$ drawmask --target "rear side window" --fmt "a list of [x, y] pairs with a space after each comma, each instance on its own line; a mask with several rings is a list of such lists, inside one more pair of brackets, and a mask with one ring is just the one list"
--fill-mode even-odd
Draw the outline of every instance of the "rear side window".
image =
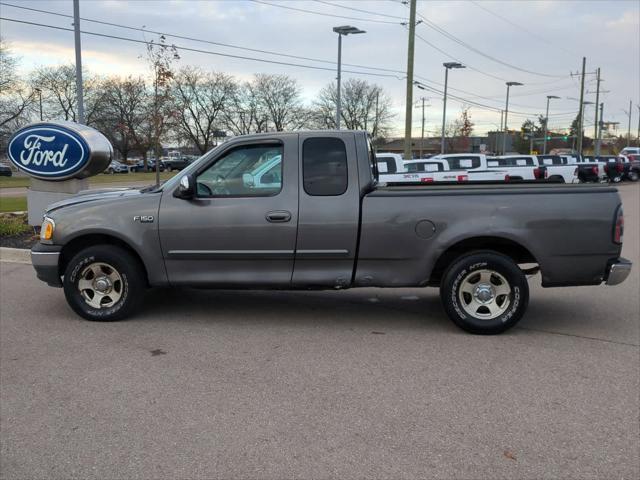
[[348, 185], [346, 148], [343, 141], [337, 138], [321, 137], [306, 139], [303, 144], [303, 186], [306, 193], [313, 196], [336, 196], [345, 193]]
[[444, 157], [449, 164], [451, 170], [464, 170], [473, 168], [477, 168], [481, 166], [480, 158], [476, 157]]
[[380, 173], [395, 173], [397, 172], [395, 160], [391, 157], [377, 157], [378, 166]]

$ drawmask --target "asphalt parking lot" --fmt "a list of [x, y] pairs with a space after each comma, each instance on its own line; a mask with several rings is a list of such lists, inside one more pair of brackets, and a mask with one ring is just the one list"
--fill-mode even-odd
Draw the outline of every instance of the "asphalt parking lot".
[[620, 286], [542, 289], [534, 277], [529, 312], [517, 328], [499, 336], [483, 337], [462, 333], [445, 316], [435, 289], [380, 290], [371, 289], [336, 292], [237, 292], [190, 290], [157, 290], [148, 292], [145, 310], [129, 321], [105, 324], [82, 321], [68, 309], [61, 291], [37, 281], [31, 266], [0, 262], [0, 477], [5, 478], [354, 478], [637, 478], [640, 474], [640, 252], [640, 185], [622, 185], [626, 225], [624, 255], [636, 264], [629, 279]]

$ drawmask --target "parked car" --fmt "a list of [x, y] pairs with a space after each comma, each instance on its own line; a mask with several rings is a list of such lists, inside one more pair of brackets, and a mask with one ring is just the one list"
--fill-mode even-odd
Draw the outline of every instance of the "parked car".
[[624, 178], [624, 166], [620, 158], [615, 155], [601, 155], [593, 156], [589, 155], [587, 156], [583, 156], [586, 160], [598, 163], [601, 165], [604, 171], [606, 180], [615, 183], [619, 183]]
[[619, 160], [622, 164], [623, 168], [623, 179], [628, 180], [633, 182], [637, 181], [640, 177], [640, 161], [634, 161], [633, 158], [635, 156], [631, 155], [619, 155]]
[[608, 177], [605, 171], [605, 163], [596, 161], [595, 157], [583, 156], [576, 154], [569, 155], [559, 155], [569, 165], [576, 165], [578, 169], [577, 175], [579, 183], [591, 183], [604, 182], [608, 181]]
[[11, 177], [13, 173], [12, 172], [11, 168], [7, 165], [3, 163], [0, 163], [0, 176], [4, 176]]
[[129, 173], [130, 169], [130, 167], [118, 161], [114, 160], [113, 160], [105, 170], [104, 173], [110, 174], [123, 173]]
[[551, 182], [564, 183], [579, 183], [579, 168], [575, 165], [570, 165], [567, 159], [559, 155], [537, 155], [536, 158], [540, 166], [544, 166], [547, 171], [547, 180]]
[[[132, 172], [144, 172], [144, 160], [139, 160], [134, 164], [130, 167]], [[155, 159], [148, 159], [147, 161], [148, 171], [155, 171], [156, 167], [156, 163]], [[165, 169], [164, 162], [161, 161], [159, 165], [159, 169], [162, 173]]]
[[620, 151], [620, 155], [628, 156], [629, 155], [640, 155], [640, 147], [625, 147]]
[[536, 157], [523, 155], [519, 156], [509, 156], [487, 157], [487, 168], [493, 170], [503, 170], [507, 172], [511, 181], [525, 181], [546, 180], [548, 173], [546, 167], [540, 167]]
[[378, 153], [375, 155], [379, 174], [390, 174], [401, 173], [407, 171], [402, 155], [393, 153]]
[[[628, 276], [632, 264], [621, 257], [624, 221], [620, 197], [615, 187], [576, 186], [570, 189], [548, 188], [539, 184], [384, 187], [377, 184], [374, 155], [366, 132], [344, 130], [313, 132], [278, 132], [236, 137], [212, 150], [163, 185], [148, 188], [83, 193], [47, 207], [40, 240], [30, 252], [38, 278], [54, 286], [62, 286], [69, 305], [79, 315], [89, 320], [108, 321], [129, 317], [143, 299], [146, 286], [283, 289], [341, 289], [355, 287], [439, 287], [445, 311], [458, 326], [473, 333], [495, 334], [514, 326], [526, 312], [529, 294], [527, 276], [540, 270], [542, 287], [618, 284]], [[267, 159], [281, 155], [280, 179], [267, 189], [244, 184], [243, 178]], [[547, 205], [562, 205], [562, 208], [543, 208]]]
[[177, 170], [181, 170], [185, 168], [185, 167], [189, 165], [189, 161], [188, 157], [184, 156], [177, 157], [175, 156], [162, 160], [166, 170], [170, 172]]
[[509, 181], [509, 177], [508, 172], [502, 170], [498, 171], [486, 170], [465, 170], [463, 169], [451, 170], [448, 160], [435, 157], [426, 159], [412, 160], [405, 161], [406, 173], [384, 175], [380, 174], [380, 182], [384, 182], [388, 184], [399, 183], [430, 183], [453, 182], [457, 183], [462, 182], [502, 182]]

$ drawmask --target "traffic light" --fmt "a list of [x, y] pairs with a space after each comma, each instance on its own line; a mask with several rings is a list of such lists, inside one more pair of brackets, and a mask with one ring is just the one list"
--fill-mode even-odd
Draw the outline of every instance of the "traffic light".
[[552, 137], [551, 136], [547, 136], [546, 139], [548, 141], [552, 139]]
[[568, 136], [564, 135], [566, 136], [563, 136], [563, 140], [566, 141], [568, 140]]

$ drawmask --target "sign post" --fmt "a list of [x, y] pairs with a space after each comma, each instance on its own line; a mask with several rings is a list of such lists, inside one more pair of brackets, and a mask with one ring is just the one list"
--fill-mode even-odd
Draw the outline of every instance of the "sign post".
[[72, 196], [88, 188], [88, 177], [102, 172], [107, 168], [113, 157], [113, 149], [107, 138], [95, 129], [77, 123], [62, 121], [32, 123], [14, 133], [9, 142], [8, 155], [12, 163], [31, 178], [31, 185], [27, 193], [28, 223], [34, 226], [40, 225], [44, 211], [48, 205]]

